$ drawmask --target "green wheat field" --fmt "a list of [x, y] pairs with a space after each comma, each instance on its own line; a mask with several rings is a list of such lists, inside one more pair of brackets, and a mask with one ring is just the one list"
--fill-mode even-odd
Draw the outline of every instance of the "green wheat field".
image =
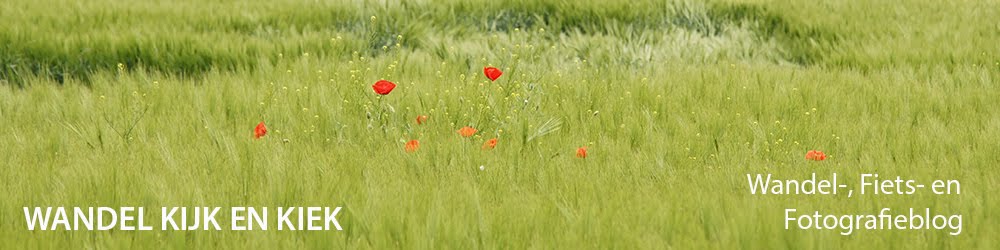
[[[363, 249], [871, 249], [998, 249], [1000, 240], [1000, 98], [1000, 2], [988, 0], [826, 1], [769, 0], [661, 1], [540, 0], [348, 1], [229, 1], [8, 0], [0, 4], [0, 249], [115, 249], [119, 248], [228, 249], [358, 248]], [[44, 231], [27, 229], [23, 207], [145, 207], [150, 221], [162, 206], [339, 206], [342, 231]], [[864, 172], [928, 182], [939, 179], [960, 180], [961, 194], [855, 196], [750, 194], [746, 173], [802, 178], [834, 174], [853, 186]], [[856, 230], [846, 237], [837, 230], [784, 229], [784, 208], [839, 214], [877, 213], [882, 207], [900, 211], [911, 207], [964, 216], [962, 233], [953, 237], [948, 230]], [[398, 85], [389, 95], [377, 95], [371, 85], [384, 78]], [[504, 74], [494, 82], [484, 76], [483, 67], [498, 67]], [[825, 152], [827, 160], [810, 162], [803, 157], [811, 149]], [[255, 140], [254, 128], [264, 121], [268, 134]], [[466, 125], [479, 131], [466, 138], [455, 132]], [[410, 140], [420, 141], [417, 150], [405, 150]], [[483, 147], [492, 138], [498, 139], [495, 148]]]

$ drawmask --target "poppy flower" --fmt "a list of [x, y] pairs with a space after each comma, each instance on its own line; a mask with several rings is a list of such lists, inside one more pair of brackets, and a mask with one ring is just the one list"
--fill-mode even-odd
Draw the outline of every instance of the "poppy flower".
[[474, 135], [477, 131], [477, 130], [471, 127], [467, 126], [462, 128], [457, 131], [461, 136], [466, 137], [470, 137]]
[[425, 123], [429, 117], [425, 115], [418, 115], [416, 118], [416, 123], [419, 125]]
[[267, 131], [267, 129], [263, 121], [262, 121], [255, 127], [254, 132], [254, 137], [255, 139], [259, 139], [266, 135]]
[[488, 149], [492, 149], [496, 147], [497, 143], [497, 138], [493, 138], [489, 140], [488, 140], [483, 144], [482, 149], [484, 150]]
[[576, 150], [576, 157], [581, 158], [586, 158], [587, 156], [587, 147], [581, 147]]
[[815, 150], [809, 150], [805, 156], [806, 160], [820, 161], [825, 160], [827, 156], [821, 151]]
[[386, 80], [380, 80], [373, 84], [372, 87], [374, 91], [375, 92], [380, 95], [386, 95], [390, 93], [396, 86], [396, 84]]
[[411, 140], [405, 144], [405, 151], [409, 153], [415, 152], [419, 147], [419, 142], [416, 140]]
[[489, 78], [492, 81], [496, 81], [503, 73], [500, 69], [493, 67], [485, 67], [484, 69], [484, 73], [488, 79]]

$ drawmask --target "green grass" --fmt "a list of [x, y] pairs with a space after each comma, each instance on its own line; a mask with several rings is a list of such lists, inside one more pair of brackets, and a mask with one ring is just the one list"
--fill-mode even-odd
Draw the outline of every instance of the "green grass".
[[[403, 4], [279, 1], [253, 4], [197, 1], [157, 2], [39, 0], [0, 2], [0, 145], [1, 160], [0, 238], [8, 248], [140, 248], [153, 245], [171, 248], [616, 248], [814, 248], [926, 248], [997, 249], [1000, 220], [994, 211], [1000, 204], [989, 192], [999, 188], [1000, 92], [1000, 30], [991, 18], [1000, 15], [995, 1], [812, 2], [779, 0], [691, 2], [439, 1]], [[26, 231], [22, 206], [306, 206], [342, 206], [340, 232], [168, 232], [70, 232]], [[802, 178], [813, 172], [846, 176], [853, 186], [861, 172], [909, 178], [928, 183], [935, 179], [960, 179], [963, 193], [951, 196], [934, 195], [842, 197], [749, 195], [745, 173], [763, 173]], [[784, 208], [842, 213], [870, 213], [881, 208], [928, 208], [964, 215], [964, 230], [959, 237], [935, 230], [859, 231], [844, 237], [834, 230], [783, 230]], [[369, 86], [381, 78], [400, 85], [380, 100]], [[498, 66], [506, 73], [494, 83], [481, 75], [484, 65]], [[824, 162], [805, 162], [803, 155], [814, 148], [831, 155]], [[271, 132], [261, 140], [252, 140], [253, 126], [265, 120]], [[466, 124], [481, 130], [474, 138], [462, 138], [454, 132]], [[417, 153], [405, 153], [403, 144], [414, 138], [422, 143]], [[497, 149], [482, 151], [482, 142], [499, 137]], [[574, 158], [576, 147], [588, 146], [589, 158]], [[429, 115], [428, 124], [415, 125], [416, 115]], [[50, 6], [71, 6], [64, 12], [49, 11]]]

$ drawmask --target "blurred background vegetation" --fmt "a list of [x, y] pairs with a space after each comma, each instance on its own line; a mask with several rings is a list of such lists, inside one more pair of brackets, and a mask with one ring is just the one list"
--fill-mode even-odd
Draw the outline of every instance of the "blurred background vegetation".
[[996, 66], [1000, 27], [993, 17], [1000, 16], [1000, 7], [996, 1], [948, 1], [910, 0], [904, 4], [875, 1], [709, 1], [705, 2], [644, 0], [630, 1], [527, 1], [523, 0], [475, 1], [305, 1], [285, 0], [250, 3], [243, 1], [192, 1], [40, 0], [36, 1], [5, 1], [0, 4], [0, 78], [9, 84], [22, 85], [25, 77], [43, 76], [60, 83], [73, 79], [86, 83], [95, 71], [116, 69], [120, 63], [126, 69], [152, 70], [183, 76], [196, 76], [212, 70], [251, 70], [285, 57], [316, 56], [335, 62], [347, 60], [356, 53], [376, 57], [397, 43], [413, 52], [425, 53], [450, 61], [474, 60], [474, 54], [510, 44], [487, 44], [489, 36], [506, 36], [519, 31], [537, 31], [525, 39], [538, 46], [539, 60], [596, 60], [638, 66], [654, 61], [693, 63], [731, 60], [855, 69], [864, 71], [903, 65], [939, 65], [972, 64]]

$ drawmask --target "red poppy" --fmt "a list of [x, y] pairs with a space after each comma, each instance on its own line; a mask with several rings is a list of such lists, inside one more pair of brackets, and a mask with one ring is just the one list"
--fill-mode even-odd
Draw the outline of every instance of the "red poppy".
[[419, 142], [416, 140], [411, 140], [405, 144], [405, 151], [409, 153], [415, 152], [419, 147]]
[[386, 80], [380, 80], [373, 84], [372, 87], [373, 89], [377, 94], [382, 95], [386, 95], [390, 93], [396, 86], [396, 84]]
[[497, 142], [498, 138], [492, 138], [484, 143], [482, 147], [483, 150], [496, 148]]
[[254, 132], [254, 137], [255, 139], [259, 139], [266, 135], [267, 131], [267, 129], [263, 121], [262, 121], [255, 127]]
[[485, 67], [484, 70], [484, 74], [492, 81], [496, 81], [503, 73], [500, 69], [493, 67]]
[[428, 119], [429, 117], [425, 115], [418, 115], [416, 118], [416, 123], [419, 125], [425, 123]]
[[477, 131], [477, 130], [471, 127], [467, 126], [458, 130], [458, 132], [461, 136], [466, 137], [470, 137], [474, 135]]
[[581, 147], [576, 150], [576, 157], [581, 158], [586, 158], [587, 156], [587, 147]]
[[818, 161], [822, 161], [826, 159], [827, 157], [822, 151], [814, 150], [809, 150], [805, 156], [806, 159], [809, 160]]

